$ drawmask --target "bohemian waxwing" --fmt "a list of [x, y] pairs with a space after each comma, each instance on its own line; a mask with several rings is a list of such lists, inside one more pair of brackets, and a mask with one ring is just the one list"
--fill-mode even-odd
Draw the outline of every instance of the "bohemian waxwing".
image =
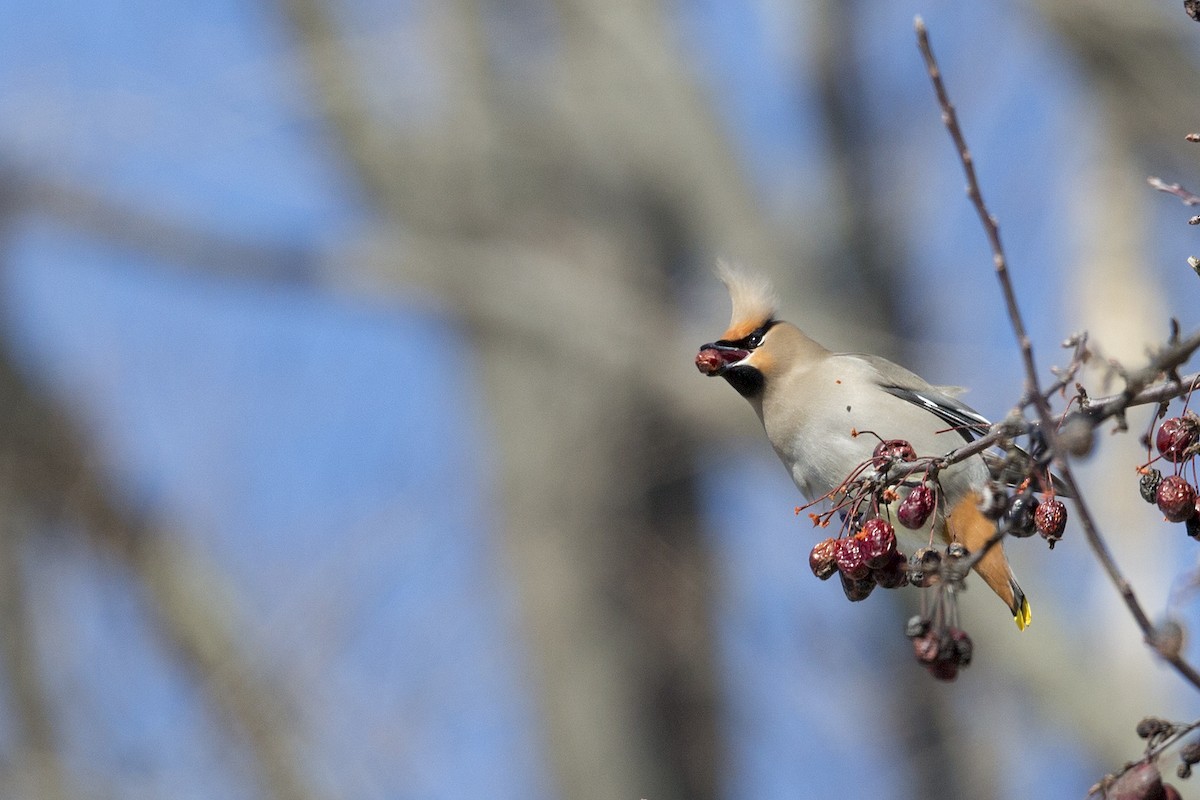
[[[752, 404], [771, 443], [798, 488], [810, 502], [835, 494], [846, 478], [871, 458], [880, 439], [905, 439], [920, 457], [945, 455], [986, 430], [990, 422], [953, 396], [959, 390], [934, 386], [913, 373], [879, 356], [830, 352], [790, 323], [776, 319], [776, 299], [767, 281], [721, 266], [719, 273], [730, 293], [733, 309], [730, 326], [718, 340], [702, 346], [695, 362], [702, 373], [722, 377]], [[939, 509], [921, 531], [896, 526], [902, 550], [910, 554], [933, 543], [960, 542], [969, 552], [981, 547], [995, 532], [997, 524], [980, 511], [980, 496], [991, 475], [984, 457], [975, 455], [942, 471], [938, 477]], [[1030, 622], [1030, 605], [1014, 578], [1001, 546], [994, 546], [974, 568], [1009, 608], [1021, 630]], [[870, 430], [872, 435], [852, 435]]]

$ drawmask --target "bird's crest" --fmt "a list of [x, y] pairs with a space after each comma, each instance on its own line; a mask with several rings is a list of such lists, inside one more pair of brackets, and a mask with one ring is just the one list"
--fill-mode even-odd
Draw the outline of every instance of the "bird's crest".
[[729, 329], [723, 338], [735, 340], [742, 338], [775, 316], [778, 303], [777, 297], [769, 281], [764, 276], [747, 273], [723, 261], [718, 263], [717, 272], [719, 277], [728, 289], [732, 303], [732, 315]]

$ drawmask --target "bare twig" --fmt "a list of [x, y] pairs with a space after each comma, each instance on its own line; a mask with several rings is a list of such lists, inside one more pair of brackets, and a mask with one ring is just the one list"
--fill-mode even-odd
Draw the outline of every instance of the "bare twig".
[[967, 180], [967, 193], [982, 223], [992, 251], [994, 268], [1003, 293], [1009, 317], [1022, 354], [1026, 375], [1026, 396], [1035, 398], [1035, 404], [1044, 421], [1048, 419], [1049, 406], [1041, 395], [1031, 343], [1020, 312], [1014, 289], [1008, 274], [1007, 262], [1001, 241], [998, 223], [985, 204], [975, 170], [972, 156], [959, 125], [956, 112], [942, 80], [940, 69], [933, 54], [926, 27], [919, 15], [914, 23], [920, 50], [942, 111], [943, 122], [955, 145]]
[[1158, 191], [1173, 195], [1178, 198], [1184, 204], [1190, 206], [1200, 205], [1200, 196], [1199, 196], [1184, 188], [1178, 183], [1166, 183], [1160, 178], [1151, 176], [1146, 179], [1149, 185]]

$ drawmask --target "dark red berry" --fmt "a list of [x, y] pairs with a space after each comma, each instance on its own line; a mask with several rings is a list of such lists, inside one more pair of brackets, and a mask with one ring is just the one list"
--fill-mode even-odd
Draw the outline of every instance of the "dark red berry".
[[1156, 469], [1151, 469], [1143, 473], [1139, 481], [1139, 491], [1143, 499], [1148, 503], [1152, 504], [1156, 503], [1156, 495], [1157, 489], [1163, 478], [1162, 473]]
[[1136, 765], [1117, 778], [1108, 788], [1104, 796], [1108, 800], [1162, 800], [1165, 795], [1160, 772], [1154, 763], [1145, 762]]
[[[1197, 514], [1185, 521], [1186, 531], [1188, 535], [1195, 540], [1200, 541], [1200, 505], [1198, 505]], [[1200, 498], [1197, 502], [1200, 503]]]
[[1036, 531], [1036, 513], [1040, 504], [1036, 497], [1030, 493], [1023, 493], [1013, 499], [1006, 513], [1009, 534], [1021, 538], [1032, 536]]
[[885, 520], [880, 518], [873, 518], [865, 523], [861, 531], [854, 537], [860, 541], [860, 552], [868, 567], [875, 569], [885, 566], [896, 551], [896, 539], [893, 526]]
[[934, 510], [936, 503], [936, 494], [932, 488], [925, 484], [921, 484], [911, 490], [900, 504], [897, 511], [897, 517], [900, 523], [906, 527], [914, 530], [922, 528]]
[[840, 577], [843, 590], [848, 600], [852, 602], [858, 602], [866, 599], [872, 592], [876, 584], [869, 571], [866, 577], [859, 579], [848, 578], [844, 573], [840, 573]]
[[830, 538], [817, 543], [810, 553], [809, 564], [815, 576], [821, 580], [825, 580], [832, 576], [838, 569], [836, 559], [838, 547], [838, 540]]
[[949, 629], [949, 634], [953, 647], [953, 659], [956, 664], [964, 667], [970, 665], [973, 654], [973, 645], [972, 641], [967, 633], [961, 629], [953, 627]]
[[883, 440], [875, 447], [873, 455], [873, 462], [879, 466], [885, 466], [888, 461], [894, 460], [904, 462], [910, 462], [916, 460], [916, 453], [908, 441], [900, 439]]
[[1196, 489], [1181, 476], [1170, 476], [1163, 479], [1156, 492], [1156, 501], [1159, 509], [1170, 522], [1183, 522], [1196, 514]]
[[912, 639], [914, 655], [919, 662], [927, 665], [935, 663], [941, 658], [942, 652], [940, 634], [935, 630], [929, 629], [924, 633]]
[[1177, 463], [1185, 460], [1193, 454], [1189, 450], [1196, 443], [1200, 429], [1194, 416], [1166, 418], [1160, 425], [1156, 434], [1155, 441], [1156, 448], [1163, 457], [1170, 461]]
[[1162, 786], [1163, 790], [1162, 800], [1182, 800], [1182, 797], [1178, 790], [1172, 785], [1164, 782]]
[[699, 371], [706, 375], [716, 375], [726, 363], [718, 350], [710, 348], [699, 350], [695, 360], [695, 364]]
[[883, 588], [888, 589], [900, 588], [909, 584], [909, 576], [906, 557], [898, 551], [894, 551], [889, 560], [884, 566], [874, 569], [873, 573], [876, 583]]
[[927, 669], [934, 678], [944, 681], [952, 681], [956, 679], [958, 674], [959, 668], [958, 664], [952, 660], [943, 660], [927, 665]]
[[1067, 517], [1066, 505], [1054, 497], [1050, 497], [1039, 505], [1035, 513], [1035, 525], [1041, 536], [1050, 542], [1051, 548], [1060, 539], [1065, 528]]
[[846, 578], [853, 580], [858, 580], [868, 577], [870, 569], [863, 557], [861, 541], [855, 538], [849, 537], [838, 540], [836, 556], [835, 557], [838, 571]]

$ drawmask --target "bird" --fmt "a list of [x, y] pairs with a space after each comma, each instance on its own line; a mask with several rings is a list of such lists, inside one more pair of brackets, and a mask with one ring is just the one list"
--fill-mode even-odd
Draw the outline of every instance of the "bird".
[[[957, 398], [962, 389], [933, 385], [907, 369], [876, 355], [833, 352], [812, 339], [796, 326], [777, 317], [778, 299], [767, 279], [722, 263], [717, 272], [729, 292], [733, 312], [728, 329], [717, 339], [701, 346], [695, 365], [709, 377], [721, 377], [752, 405], [774, 450], [803, 496], [811, 502], [836, 495], [849, 475], [871, 459], [880, 440], [900, 439], [908, 442], [918, 456], [942, 456], [976, 438], [991, 426], [987, 419]], [[958, 543], [972, 553], [994, 535], [998, 524], [979, 508], [992, 474], [986, 457], [981, 453], [945, 468], [938, 474], [939, 510], [920, 531], [897, 528], [898, 537], [909, 554], [931, 542]], [[1001, 544], [995, 545], [974, 566], [974, 570], [1009, 609], [1021, 631], [1031, 622], [1030, 604], [1013, 574]], [[894, 511], [885, 505], [878, 513]]]

